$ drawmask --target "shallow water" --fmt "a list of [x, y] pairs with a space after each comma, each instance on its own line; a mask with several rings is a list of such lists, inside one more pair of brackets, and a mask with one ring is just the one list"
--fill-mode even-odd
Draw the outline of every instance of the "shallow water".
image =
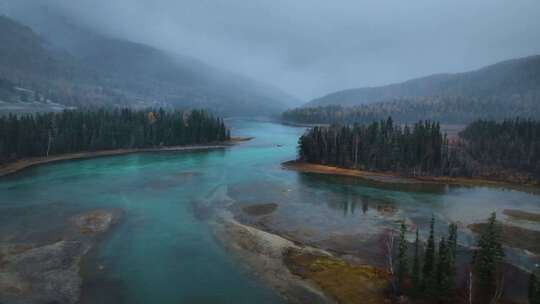
[[[439, 232], [444, 233], [448, 221], [457, 221], [460, 225], [460, 242], [464, 245], [471, 245], [475, 240], [466, 225], [484, 220], [494, 210], [503, 221], [511, 221], [501, 213], [508, 208], [540, 213], [540, 196], [517, 191], [483, 187], [411, 186], [384, 185], [352, 179], [300, 173], [282, 169], [279, 163], [295, 158], [297, 140], [303, 129], [265, 122], [245, 121], [230, 121], [235, 136], [255, 136], [254, 140], [227, 149], [197, 152], [167, 152], [151, 154], [137, 154], [58, 163], [31, 168], [0, 180], [0, 243], [55, 241], [70, 215], [99, 208], [117, 208], [124, 211], [123, 218], [91, 255], [84, 267], [86, 278], [84, 297], [88, 302], [118, 303], [278, 303], [282, 301], [273, 291], [259, 282], [218, 244], [206, 222], [197, 217], [193, 207], [194, 203], [216, 204], [232, 200], [240, 204], [275, 203], [279, 206], [273, 214], [261, 217], [245, 216], [244, 220], [251, 221], [292, 237], [323, 246], [330, 246], [329, 240], [338, 239], [350, 243], [351, 250], [364, 251], [376, 256], [377, 247], [362, 248], [362, 244], [373, 244], [373, 240], [384, 229], [397, 227], [397, 222], [405, 218], [413, 230], [416, 224], [425, 232], [430, 216], [435, 215]], [[509, 255], [513, 262], [525, 268], [538, 261], [515, 249]], [[512, 224], [540, 231], [539, 224], [513, 220]]]

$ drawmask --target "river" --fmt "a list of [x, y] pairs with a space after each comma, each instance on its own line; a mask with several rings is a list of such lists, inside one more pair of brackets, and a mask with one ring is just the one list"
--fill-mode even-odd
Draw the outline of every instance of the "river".
[[[419, 226], [424, 236], [432, 214], [437, 220], [437, 230], [442, 236], [449, 221], [459, 222], [461, 245], [474, 244], [473, 234], [467, 229], [467, 225], [485, 220], [494, 210], [502, 221], [533, 230], [540, 230], [540, 225], [511, 219], [501, 213], [505, 208], [540, 213], [540, 196], [520, 191], [485, 187], [403, 186], [376, 184], [354, 179], [305, 174], [282, 169], [279, 163], [295, 158], [297, 140], [305, 129], [266, 122], [235, 120], [229, 122], [234, 136], [254, 136], [253, 140], [225, 149], [208, 151], [147, 153], [63, 162], [30, 168], [0, 180], [0, 243], [43, 243], [57, 238], [70, 216], [94, 209], [120, 209], [123, 213], [121, 220], [88, 256], [84, 273], [83, 298], [89, 302], [110, 303], [282, 303], [281, 298], [220, 246], [205, 220], [194, 212], [194, 205], [226, 202], [240, 205], [274, 203], [279, 207], [270, 216], [254, 219], [246, 215], [244, 221], [255, 222], [281, 234], [322, 247], [332, 247], [336, 239], [345, 250], [364, 252], [366, 260], [376, 255], [375, 238], [383, 229], [394, 228], [404, 219], [413, 226]], [[509, 250], [509, 258], [518, 266], [529, 269], [537, 260], [519, 250]]]

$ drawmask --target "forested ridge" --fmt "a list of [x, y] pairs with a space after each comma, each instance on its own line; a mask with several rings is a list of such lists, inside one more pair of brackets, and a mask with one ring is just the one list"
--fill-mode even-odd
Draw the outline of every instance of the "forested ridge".
[[358, 88], [338, 91], [316, 99], [308, 103], [308, 107], [326, 106], [331, 105], [356, 106], [370, 104], [378, 102], [405, 99], [413, 100], [418, 99], [459, 98], [466, 98], [473, 102], [487, 100], [497, 101], [501, 107], [509, 103], [518, 102], [527, 96], [536, 95], [538, 100], [540, 89], [540, 55], [535, 56], [507, 60], [472, 71], [454, 74], [437, 74], [383, 86]]
[[209, 109], [220, 115], [277, 115], [286, 108], [285, 104], [296, 101], [293, 97], [272, 86], [208, 65], [194, 58], [170, 53], [142, 44], [120, 39], [115, 39], [78, 24], [77, 20], [65, 19], [45, 10], [33, 9], [38, 12], [36, 18], [29, 16], [24, 24], [0, 14], [0, 112], [13, 112], [15, 107], [23, 109], [17, 113], [28, 113], [36, 107], [51, 111], [51, 103], [80, 108], [97, 108], [110, 106], [146, 108], [150, 107], [195, 108]]
[[517, 117], [524, 117], [534, 119], [540, 119], [540, 105], [538, 101], [540, 94], [536, 93], [530, 93], [523, 95], [515, 96], [502, 99], [497, 97], [473, 97], [443, 96], [393, 99], [359, 106], [347, 107], [337, 105], [323, 106], [311, 108], [299, 108], [288, 110], [282, 114], [282, 120], [290, 122], [312, 124], [342, 124], [365, 123], [385, 119], [390, 116], [396, 121], [403, 123], [414, 123], [421, 119], [428, 119], [447, 124], [467, 124], [479, 119], [502, 120]]
[[471, 158], [480, 163], [494, 167], [510, 168], [535, 173], [538, 177], [540, 174], [540, 121], [519, 119], [507, 120], [500, 122], [481, 120], [472, 123], [464, 130], [460, 134], [463, 143], [462, 147]]
[[230, 140], [230, 134], [222, 119], [213, 116], [202, 110], [184, 111], [166, 111], [162, 109], [152, 110], [135, 110], [127, 109], [105, 109], [81, 111], [77, 110], [68, 110], [58, 113], [49, 113], [19, 116], [13, 115], [0, 117], [0, 163], [4, 163], [27, 157], [40, 157], [57, 154], [117, 149], [126, 149], [160, 147], [209, 143]]
[[334, 125], [327, 127], [313, 127], [299, 139], [299, 159], [306, 162], [372, 171], [393, 171], [408, 175], [421, 175], [481, 177], [519, 182], [538, 182], [540, 175], [540, 123], [532, 120], [517, 119], [498, 122], [481, 120], [473, 123], [460, 133], [459, 139], [451, 141], [442, 133], [438, 122], [420, 121], [410, 126], [395, 124], [391, 117], [386, 120], [377, 121], [370, 124]]
[[365, 123], [385, 119], [390, 116], [399, 123], [413, 123], [419, 120], [431, 120], [446, 124], [467, 124], [479, 119], [501, 120], [521, 117], [540, 120], [540, 55], [504, 61], [475, 71], [456, 74], [438, 74], [380, 87], [371, 87], [339, 91], [311, 101], [305, 107], [289, 110], [282, 114], [282, 119], [290, 122], [316, 124], [329, 124], [338, 123], [342, 124]]

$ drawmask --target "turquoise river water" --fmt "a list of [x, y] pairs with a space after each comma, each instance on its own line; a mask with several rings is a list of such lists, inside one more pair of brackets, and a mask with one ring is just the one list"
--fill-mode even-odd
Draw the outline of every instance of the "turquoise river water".
[[[89, 210], [114, 208], [124, 211], [121, 220], [97, 246], [91, 256], [91, 265], [101, 265], [100, 271], [89, 271], [85, 279], [83, 297], [90, 303], [282, 303], [281, 298], [261, 282], [219, 245], [207, 223], [196, 216], [193, 206], [197, 202], [212, 203], [226, 199], [235, 201], [239, 204], [276, 203], [280, 207], [263, 223], [274, 231], [323, 247], [332, 247], [332, 241], [338, 239], [350, 250], [364, 251], [376, 255], [375, 248], [361, 248], [383, 229], [396, 226], [401, 218], [424, 229], [432, 215], [436, 216], [439, 231], [443, 231], [447, 222], [456, 220], [460, 226], [460, 244], [469, 245], [475, 241], [473, 235], [466, 226], [483, 220], [494, 210], [501, 220], [533, 230], [540, 230], [539, 224], [509, 219], [502, 214], [503, 209], [516, 209], [540, 213], [540, 196], [519, 191], [480, 187], [417, 186], [401, 187], [377, 184], [353, 179], [299, 173], [282, 169], [279, 163], [295, 158], [297, 140], [305, 129], [266, 122], [237, 120], [229, 122], [234, 136], [254, 136], [253, 140], [225, 149], [194, 152], [171, 152], [136, 154], [57, 163], [31, 168], [0, 180], [0, 243], [39, 242], [50, 239], [62, 229], [70, 216]], [[509, 251], [509, 256], [516, 265], [526, 269], [539, 260], [517, 249]]]

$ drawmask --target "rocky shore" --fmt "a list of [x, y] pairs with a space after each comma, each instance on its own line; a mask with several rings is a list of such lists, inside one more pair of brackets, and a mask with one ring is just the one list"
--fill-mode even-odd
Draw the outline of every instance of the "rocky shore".
[[0, 244], [0, 303], [21, 304], [62, 303], [78, 303], [81, 291], [82, 279], [79, 273], [81, 260], [96, 244], [99, 238], [105, 234], [121, 218], [121, 212], [117, 210], [96, 210], [74, 216], [67, 221], [65, 230], [56, 242], [45, 244]]
[[225, 248], [249, 267], [264, 282], [271, 286], [290, 303], [386, 303], [387, 274], [378, 268], [366, 265], [359, 265], [336, 256], [329, 252], [318, 248], [308, 246], [239, 222], [227, 211], [219, 211], [212, 225], [217, 238]]

